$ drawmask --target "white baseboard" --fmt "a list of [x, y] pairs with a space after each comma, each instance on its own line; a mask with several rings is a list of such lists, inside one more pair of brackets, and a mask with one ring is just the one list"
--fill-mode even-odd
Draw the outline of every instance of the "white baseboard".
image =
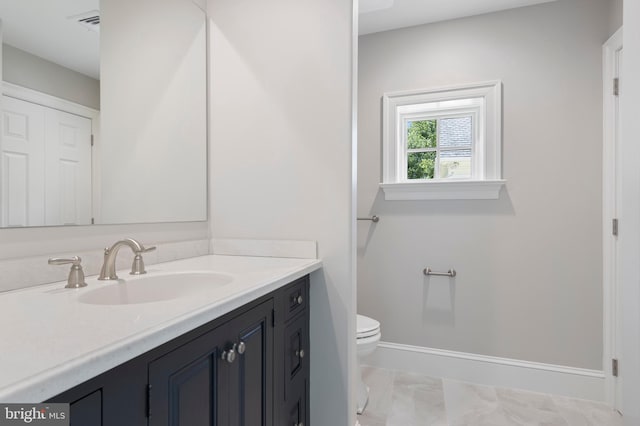
[[383, 368], [424, 374], [433, 377], [451, 379], [493, 386], [515, 388], [531, 391], [599, 401], [605, 401], [604, 371], [570, 367], [467, 353], [413, 346], [385, 342], [381, 342], [373, 354], [364, 360], [365, 364]]

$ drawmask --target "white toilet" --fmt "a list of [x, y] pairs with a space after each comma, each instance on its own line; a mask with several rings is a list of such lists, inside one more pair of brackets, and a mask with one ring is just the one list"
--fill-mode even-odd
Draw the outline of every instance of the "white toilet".
[[363, 315], [357, 314], [357, 352], [359, 373], [358, 375], [359, 381], [357, 391], [357, 413], [362, 414], [368, 402], [368, 397], [369, 389], [364, 383], [362, 379], [362, 373], [360, 365], [363, 358], [373, 353], [377, 346], [381, 338], [380, 322]]

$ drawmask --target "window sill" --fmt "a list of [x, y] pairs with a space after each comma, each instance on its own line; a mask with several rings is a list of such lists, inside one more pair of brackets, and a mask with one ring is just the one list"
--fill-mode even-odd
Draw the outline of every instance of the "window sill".
[[383, 190], [385, 195], [385, 200], [460, 200], [483, 199], [498, 199], [502, 186], [506, 184], [506, 180], [485, 180], [467, 181], [443, 181], [421, 182], [381, 183], [380, 186]]

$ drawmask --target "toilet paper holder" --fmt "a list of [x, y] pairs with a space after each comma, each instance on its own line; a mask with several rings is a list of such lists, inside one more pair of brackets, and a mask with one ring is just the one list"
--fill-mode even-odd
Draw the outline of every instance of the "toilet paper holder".
[[424, 275], [427, 276], [445, 276], [452, 277], [450, 278], [456, 277], [457, 273], [455, 269], [451, 268], [446, 272], [437, 272], [430, 270], [432, 269], [428, 267], [423, 270]]

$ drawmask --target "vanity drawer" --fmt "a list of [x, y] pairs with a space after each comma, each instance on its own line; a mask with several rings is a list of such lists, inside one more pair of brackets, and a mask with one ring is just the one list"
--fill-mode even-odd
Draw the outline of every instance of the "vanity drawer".
[[285, 393], [285, 398], [288, 402], [294, 394], [296, 389], [300, 387], [307, 375], [309, 355], [308, 350], [309, 347], [305, 315], [300, 315], [289, 324], [285, 329], [284, 339], [285, 349], [284, 369]]
[[284, 292], [285, 296], [285, 306], [286, 312], [285, 317], [285, 321], [288, 321], [299, 313], [304, 311], [307, 309], [308, 301], [308, 276], [305, 276], [286, 288]]
[[306, 379], [301, 385], [300, 389], [296, 389], [296, 396], [287, 406], [287, 421], [286, 425], [295, 426], [303, 426], [308, 423], [307, 409], [306, 405], [307, 397], [307, 383]]

